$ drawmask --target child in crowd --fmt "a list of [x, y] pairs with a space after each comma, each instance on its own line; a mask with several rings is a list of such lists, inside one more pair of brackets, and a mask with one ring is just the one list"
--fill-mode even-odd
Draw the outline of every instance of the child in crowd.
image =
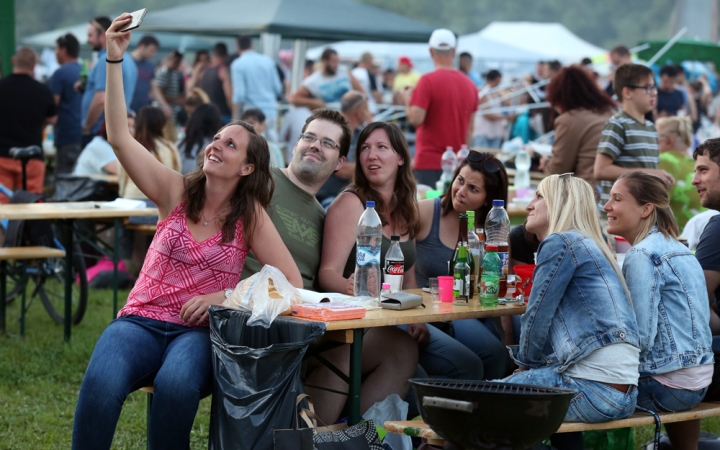
[[107, 68], [106, 111], [108, 139], [128, 175], [142, 192], [158, 205], [159, 219], [156, 233], [139, 277], [124, 307], [99, 338], [84, 376], [75, 412], [72, 442], [72, 449], [109, 449], [124, 402], [130, 392], [148, 385], [154, 385], [154, 399], [150, 413], [148, 448], [184, 449], [189, 447], [190, 432], [200, 399], [210, 394], [212, 387], [211, 346], [207, 321], [209, 306], [222, 303], [239, 281], [246, 256], [251, 249], [259, 261], [279, 268], [294, 286], [302, 287], [302, 280], [297, 267], [265, 210], [272, 195], [273, 186], [269, 170], [269, 154], [266, 142], [248, 124], [237, 122], [220, 129], [212, 143], [205, 148], [203, 166], [184, 177], [162, 164], [128, 132], [120, 62], [130, 42], [130, 33], [117, 31], [130, 23], [131, 16], [126, 13], [115, 19], [107, 31]]
[[[258, 108], [251, 108], [244, 111], [241, 117], [241, 120], [248, 123], [253, 126], [258, 134], [263, 135], [267, 128], [266, 117], [264, 113]], [[282, 168], [287, 167], [282, 150], [274, 143], [268, 142], [268, 146], [270, 150], [270, 160], [271, 166]]]
[[603, 131], [598, 148], [593, 171], [595, 179], [601, 183], [603, 203], [607, 201], [612, 183], [624, 173], [634, 170], [640, 170], [660, 176], [669, 186], [674, 183], [673, 177], [664, 170], [658, 170], [659, 157], [657, 133], [653, 123], [644, 117], [655, 108], [657, 96], [657, 88], [652, 70], [646, 66], [635, 64], [625, 64], [617, 68], [613, 82], [613, 89], [622, 105], [622, 110], [609, 119]]

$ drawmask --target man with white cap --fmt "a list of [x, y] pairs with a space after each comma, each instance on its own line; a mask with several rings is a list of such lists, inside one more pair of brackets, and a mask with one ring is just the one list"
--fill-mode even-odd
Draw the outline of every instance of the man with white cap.
[[414, 167], [416, 179], [420, 184], [434, 186], [442, 173], [440, 162], [442, 153], [450, 146], [457, 152], [463, 144], [470, 145], [475, 111], [479, 108], [477, 90], [474, 84], [466, 75], [455, 68], [453, 63], [457, 41], [452, 31], [445, 29], [436, 29], [432, 34], [429, 41], [430, 53], [436, 70], [422, 76], [414, 89], [403, 90], [403, 98], [406, 105], [406, 114], [409, 122], [417, 128]]

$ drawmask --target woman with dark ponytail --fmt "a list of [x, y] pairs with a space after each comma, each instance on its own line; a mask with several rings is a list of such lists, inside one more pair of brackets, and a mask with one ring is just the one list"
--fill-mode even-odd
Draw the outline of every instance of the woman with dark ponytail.
[[[637, 405], [655, 411], [680, 411], [690, 409], [701, 401], [712, 379], [713, 367], [712, 339], [709, 324], [709, 310], [705, 280], [701, 266], [689, 249], [677, 241], [678, 227], [671, 209], [666, 185], [660, 178], [637, 170], [621, 176], [612, 187], [609, 200], [604, 208], [608, 217], [608, 232], [625, 238], [633, 246], [625, 258], [622, 271], [626, 281], [636, 315], [641, 347]], [[684, 446], [690, 440], [697, 446], [697, 435], [675, 432], [670, 425], [667, 430], [674, 448], [692, 448]]]

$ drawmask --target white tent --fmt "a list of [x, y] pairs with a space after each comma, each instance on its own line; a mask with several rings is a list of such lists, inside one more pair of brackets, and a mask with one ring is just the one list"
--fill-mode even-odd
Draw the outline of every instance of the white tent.
[[540, 55], [544, 60], [556, 59], [565, 64], [575, 63], [586, 57], [591, 58], [608, 52], [604, 48], [598, 47], [583, 40], [574, 34], [561, 24], [557, 23], [511, 22], [492, 22], [477, 34], [482, 37], [496, 41]]
[[[358, 61], [363, 52], [370, 52], [382, 67], [395, 67], [397, 59], [401, 56], [407, 56], [411, 58], [418, 72], [423, 73], [433, 70], [427, 43], [404, 43], [353, 41], [341, 41], [334, 43], [310, 48], [306, 54], [307, 58], [317, 60], [325, 48], [330, 47], [337, 51], [342, 60], [349, 61]], [[513, 64], [533, 64], [539, 60], [543, 59], [543, 55], [535, 53], [482, 37], [477, 33], [461, 36], [458, 39], [457, 53], [467, 52], [473, 55], [476, 69], [481, 70], [488, 67], [503, 67]]]

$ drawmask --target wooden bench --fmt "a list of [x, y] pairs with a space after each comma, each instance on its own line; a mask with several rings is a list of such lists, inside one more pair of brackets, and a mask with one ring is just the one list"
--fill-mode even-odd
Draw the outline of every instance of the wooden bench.
[[[633, 427], [649, 425], [655, 425], [655, 421], [652, 415], [641, 412], [637, 412], [628, 418], [609, 422], [599, 423], [564, 422], [556, 432], [560, 433]], [[383, 426], [388, 432], [429, 439], [428, 443], [441, 446], [444, 440], [422, 421], [386, 421]], [[658, 413], [662, 424], [687, 421], [716, 416], [720, 416], [720, 402], [704, 402], [689, 410], [675, 413], [662, 412]]]
[[[23, 261], [39, 259], [65, 257], [65, 251], [55, 248], [40, 246], [29, 246], [27, 247], [18, 247], [0, 248], [0, 333], [5, 334], [6, 330], [6, 315], [7, 287], [6, 283], [7, 265], [7, 261]], [[24, 272], [20, 281], [21, 305], [20, 327], [21, 326], [20, 334], [24, 336], [25, 326], [25, 309], [26, 293], [25, 287], [27, 283], [27, 273]]]

